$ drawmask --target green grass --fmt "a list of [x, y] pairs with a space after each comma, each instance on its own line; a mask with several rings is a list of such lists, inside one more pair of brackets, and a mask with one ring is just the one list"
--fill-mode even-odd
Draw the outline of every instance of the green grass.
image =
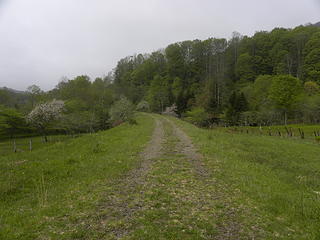
[[206, 163], [215, 174], [217, 179], [228, 186], [228, 191], [238, 194], [238, 204], [246, 204], [247, 199], [255, 205], [266, 222], [266, 231], [274, 233], [270, 239], [320, 239], [320, 146], [314, 142], [299, 140], [294, 141], [286, 138], [229, 133], [224, 131], [199, 129], [192, 125], [175, 119], [177, 124], [189, 134], [200, 150], [207, 158]]
[[78, 231], [79, 219], [83, 219], [86, 215], [93, 211], [112, 181], [134, 167], [138, 162], [138, 154], [150, 138], [153, 128], [153, 120], [149, 116], [137, 116], [138, 125], [125, 124], [110, 130], [58, 143], [30, 152], [13, 153], [0, 157], [0, 239], [76, 239], [81, 238], [82, 233]]
[[118, 239], [114, 233], [124, 231], [126, 239], [211, 239], [219, 235], [224, 227], [236, 225], [241, 229], [239, 239], [246, 239], [253, 234], [259, 239], [320, 239], [320, 145], [314, 141], [266, 136], [254, 134], [228, 132], [223, 129], [204, 130], [177, 119], [171, 119], [187, 133], [204, 156], [204, 167], [211, 173], [210, 177], [203, 179], [195, 174], [194, 166], [181, 152], [177, 137], [172, 134], [172, 127], [164, 120], [165, 140], [161, 157], [152, 160], [152, 164], [141, 184], [125, 190], [125, 173], [139, 165], [139, 155], [151, 136], [154, 124], [150, 115], [138, 115], [138, 125], [125, 124], [107, 131], [42, 146], [31, 152], [21, 152], [8, 154], [0, 157], [0, 239]]
[[[226, 230], [242, 228], [237, 239], [247, 239], [255, 231], [255, 236], [259, 236], [258, 229], [254, 230], [249, 228], [257, 225], [257, 219], [245, 210], [246, 206], [241, 208], [232, 204], [232, 199], [237, 196], [229, 194], [224, 194], [223, 189], [212, 177], [199, 175], [196, 171], [195, 166], [188, 156], [182, 154], [183, 147], [178, 137], [174, 135], [172, 125], [162, 119], [165, 135], [165, 140], [161, 151], [162, 155], [152, 160], [152, 164], [145, 177], [136, 182], [135, 186], [127, 188], [126, 180], [115, 185], [105, 194], [110, 196], [98, 210], [96, 214], [85, 220], [84, 228], [86, 232], [83, 239], [135, 239], [139, 240], [160, 239], [224, 239], [221, 234]], [[242, 224], [241, 215], [247, 217], [249, 224]], [[88, 222], [88, 219], [97, 219], [94, 221]]]

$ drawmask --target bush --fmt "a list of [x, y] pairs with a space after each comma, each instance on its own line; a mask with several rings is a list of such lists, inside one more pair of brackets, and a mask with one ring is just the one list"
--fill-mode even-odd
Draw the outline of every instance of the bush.
[[150, 106], [148, 102], [144, 100], [143, 100], [139, 102], [136, 108], [137, 111], [144, 112], [150, 112]]
[[185, 113], [185, 120], [200, 127], [206, 127], [210, 125], [211, 119], [210, 114], [207, 113], [204, 108], [198, 107], [197, 108], [193, 108], [193, 109]]
[[113, 126], [118, 125], [124, 122], [128, 121], [129, 123], [133, 123], [134, 121], [134, 105], [125, 97], [121, 97], [120, 100], [119, 100], [113, 104], [110, 110], [110, 119], [113, 125]]

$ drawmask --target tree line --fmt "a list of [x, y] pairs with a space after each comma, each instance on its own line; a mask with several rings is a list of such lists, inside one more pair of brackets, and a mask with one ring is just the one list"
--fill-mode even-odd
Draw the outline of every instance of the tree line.
[[185, 41], [172, 44], [161, 50], [148, 54], [140, 54], [127, 57], [119, 61], [114, 72], [114, 81], [115, 89], [129, 98], [132, 102], [137, 103], [142, 100], [148, 101], [152, 111], [161, 112], [168, 106], [176, 104], [179, 115], [195, 121], [201, 125], [215, 124], [236, 125], [262, 125], [296, 123], [320, 123], [320, 97], [319, 93], [320, 75], [320, 28], [314, 25], [306, 25], [292, 29], [276, 28], [269, 32], [263, 31], [257, 32], [251, 37], [241, 35], [235, 32], [229, 40], [222, 38], [210, 38], [206, 40]]
[[123, 58], [117, 64], [114, 70], [106, 76], [92, 80], [84, 75], [71, 79], [63, 78], [53, 90], [45, 92], [35, 85], [30, 86], [24, 93], [0, 87], [0, 135], [10, 135], [34, 132], [40, 124], [32, 124], [32, 119], [44, 119], [34, 114], [46, 113], [39, 105], [44, 104], [56, 109], [57, 104], [54, 100], [60, 101], [59, 118], [53, 117], [41, 127], [53, 132], [92, 132], [109, 128], [126, 120], [132, 120], [132, 113], [135, 107], [143, 111], [164, 112], [168, 109], [174, 109], [175, 114], [201, 126], [216, 125], [265, 125], [295, 123], [320, 123], [320, 28], [312, 24], [292, 29], [276, 28], [269, 32], [264, 31], [256, 32], [251, 38], [235, 32], [230, 39], [218, 38], [211, 38], [204, 40], [185, 41], [171, 44], [165, 48], [148, 54], [137, 54]]

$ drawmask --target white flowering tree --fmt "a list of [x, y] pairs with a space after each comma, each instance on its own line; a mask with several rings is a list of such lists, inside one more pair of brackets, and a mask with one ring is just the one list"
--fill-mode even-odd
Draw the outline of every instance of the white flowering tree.
[[129, 123], [133, 123], [134, 121], [134, 106], [127, 98], [122, 96], [118, 101], [113, 104], [109, 112], [111, 121], [112, 121], [114, 126], [118, 125], [123, 122], [128, 121]]
[[37, 105], [28, 115], [27, 118], [27, 122], [34, 126], [35, 127], [42, 133], [44, 137], [46, 142], [47, 142], [47, 138], [46, 133], [47, 129], [51, 123], [59, 119], [64, 108], [64, 102], [60, 100], [53, 100], [50, 102], [48, 102]]

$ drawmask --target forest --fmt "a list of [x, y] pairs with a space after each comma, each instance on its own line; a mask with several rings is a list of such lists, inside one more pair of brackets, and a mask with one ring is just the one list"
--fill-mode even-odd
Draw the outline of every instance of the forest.
[[[223, 126], [258, 126], [288, 124], [319, 124], [320, 118], [320, 29], [317, 24], [309, 24], [292, 29], [276, 28], [269, 32], [265, 31], [258, 31], [251, 37], [234, 32], [230, 39], [218, 38], [184, 41], [171, 44], [165, 48], [151, 53], [131, 55], [119, 60], [114, 70], [101, 78], [91, 79], [84, 74], [73, 79], [63, 78], [54, 89], [45, 92], [35, 85], [31, 85], [25, 92], [5, 88], [0, 88], [0, 136], [17, 136], [21, 134], [34, 134], [40, 131], [56, 132], [93, 132], [106, 129], [118, 124], [123, 120], [115, 108], [119, 108], [160, 113], [165, 112], [168, 107], [181, 117], [199, 126], [206, 127], [214, 125]], [[36, 116], [34, 110], [42, 111], [53, 106], [63, 114], [56, 119], [53, 112], [46, 114], [50, 117]]]

